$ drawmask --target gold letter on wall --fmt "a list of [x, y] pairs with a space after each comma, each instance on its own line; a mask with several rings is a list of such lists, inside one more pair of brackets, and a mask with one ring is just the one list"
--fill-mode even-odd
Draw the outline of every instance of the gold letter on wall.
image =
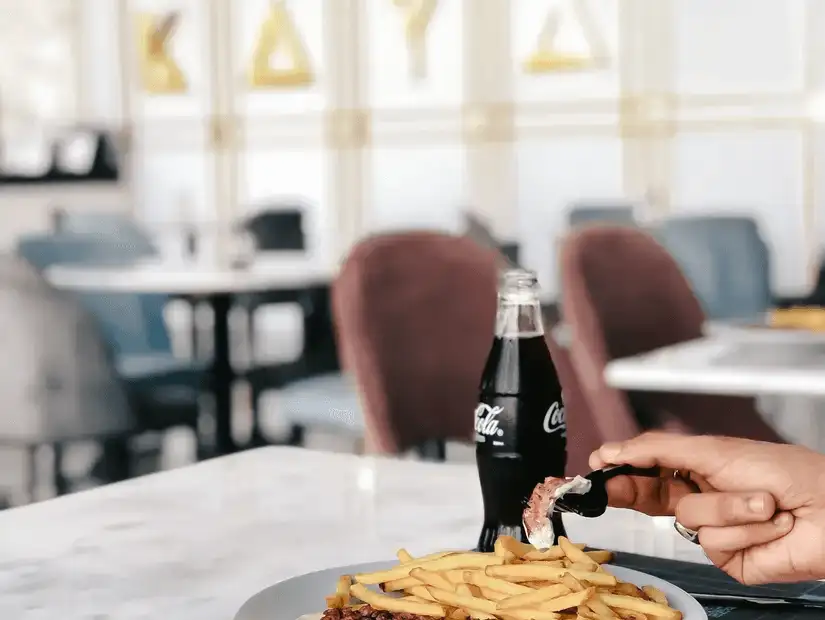
[[187, 88], [187, 81], [168, 48], [179, 19], [179, 14], [174, 12], [163, 16], [148, 14], [140, 14], [137, 18], [137, 38], [139, 46], [140, 75], [144, 90], [153, 94], [176, 94], [186, 92]]
[[565, 15], [560, 4], [555, 4], [547, 14], [537, 40], [536, 49], [524, 62], [524, 71], [528, 73], [550, 73], [569, 70], [580, 71], [594, 68], [606, 59], [608, 53], [599, 29], [588, 10], [586, 0], [569, 0], [570, 10], [566, 16], [570, 19], [570, 26], [578, 29], [587, 49], [586, 53], [574, 53], [562, 51], [558, 44], [559, 32]]
[[[284, 0], [273, 0], [268, 16], [261, 27], [259, 36], [254, 49], [249, 75], [250, 85], [255, 88], [268, 88], [304, 86], [313, 84], [315, 79], [305, 45], [287, 8]], [[289, 65], [282, 67], [274, 66], [279, 54]]]
[[427, 31], [437, 4], [437, 0], [393, 0], [396, 6], [403, 9], [405, 13], [405, 35], [409, 58], [409, 72], [411, 77], [415, 79], [423, 79], [427, 75], [426, 39]]

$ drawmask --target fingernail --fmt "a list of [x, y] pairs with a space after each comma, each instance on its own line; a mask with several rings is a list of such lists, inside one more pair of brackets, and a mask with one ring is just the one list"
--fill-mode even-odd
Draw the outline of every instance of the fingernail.
[[747, 501], [747, 508], [749, 512], [756, 514], [762, 514], [765, 509], [765, 500], [763, 496], [750, 496]]
[[783, 529], [786, 528], [792, 524], [793, 519], [791, 513], [783, 512], [774, 517], [773, 524], [779, 528]]
[[603, 445], [599, 451], [599, 453], [603, 460], [610, 462], [612, 462], [620, 455], [622, 448], [621, 444], [617, 443], [608, 443]]

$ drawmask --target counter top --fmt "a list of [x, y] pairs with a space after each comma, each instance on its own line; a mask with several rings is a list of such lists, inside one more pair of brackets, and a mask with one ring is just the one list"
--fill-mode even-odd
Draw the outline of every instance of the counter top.
[[[390, 559], [401, 545], [418, 555], [442, 548], [473, 547], [480, 528], [482, 511], [476, 471], [472, 465], [440, 464], [314, 452], [301, 449], [272, 447], [255, 450], [27, 506], [0, 512], [0, 618], [12, 620], [140, 620], [229, 620], [250, 596], [277, 581], [310, 571], [343, 564]], [[567, 520], [569, 536], [597, 546], [702, 561], [700, 550], [679, 538], [668, 525], [630, 512], [613, 510], [599, 520]]]

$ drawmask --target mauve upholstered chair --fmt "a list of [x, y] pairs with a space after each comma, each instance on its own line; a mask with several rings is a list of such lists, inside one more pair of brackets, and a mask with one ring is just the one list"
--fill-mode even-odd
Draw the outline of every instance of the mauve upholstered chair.
[[562, 250], [563, 315], [572, 330], [571, 359], [602, 441], [622, 440], [652, 428], [695, 434], [714, 434], [777, 442], [782, 440], [760, 415], [752, 398], [670, 393], [634, 392], [627, 394], [608, 386], [604, 379], [604, 368], [609, 361], [701, 337], [705, 316], [686, 279], [669, 253], [646, 232], [625, 227], [600, 226], [579, 230], [565, 240]]
[[352, 375], [359, 388], [365, 421], [365, 451], [395, 454], [414, 448], [429, 458], [443, 459], [445, 440], [471, 441], [479, 381], [494, 332], [497, 285], [496, 252], [481, 247], [467, 238], [432, 232], [408, 232], [375, 236], [359, 242], [345, 262], [332, 290], [333, 310], [342, 365]]
[[577, 375], [571, 363], [569, 352], [555, 341], [550, 332], [549, 325], [545, 325], [547, 343], [562, 386], [567, 423], [567, 448], [568, 454], [566, 472], [567, 476], [584, 475], [592, 471], [588, 464], [589, 455], [601, 445], [602, 441], [591, 412], [584, 397]]

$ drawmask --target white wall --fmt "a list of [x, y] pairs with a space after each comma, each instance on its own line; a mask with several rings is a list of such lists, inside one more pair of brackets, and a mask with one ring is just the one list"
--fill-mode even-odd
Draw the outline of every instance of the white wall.
[[[815, 0], [584, 0], [605, 47], [606, 63], [598, 70], [537, 76], [524, 74], [520, 64], [532, 48], [546, 12], [558, 4], [565, 15], [558, 42], [570, 50], [584, 45], [570, 10], [572, 0], [440, 0], [427, 37], [428, 77], [413, 84], [408, 77], [402, 10], [391, 0], [287, 0], [319, 79], [306, 89], [250, 92], [243, 79], [255, 35], [271, 0], [75, 0], [76, 18], [67, 22], [77, 54], [77, 115], [126, 125], [133, 135], [135, 210], [148, 221], [230, 221], [264, 199], [299, 195], [310, 202], [312, 248], [320, 260], [336, 261], [353, 241], [368, 231], [413, 225], [456, 228], [461, 210], [468, 204], [489, 218], [500, 235], [521, 241], [527, 264], [539, 270], [545, 288], [556, 289], [555, 242], [564, 230], [564, 209], [571, 200], [627, 198], [643, 204], [642, 217], [718, 209], [747, 211], [757, 217], [774, 252], [774, 288], [786, 293], [804, 290], [825, 229], [825, 129], [814, 120], [825, 113], [825, 66], [820, 59], [825, 32], [825, 3]], [[150, 96], [139, 89], [134, 68], [133, 19], [136, 11], [181, 10], [182, 22], [171, 50], [193, 86], [186, 95]], [[46, 11], [52, 0], [26, 3]]]

